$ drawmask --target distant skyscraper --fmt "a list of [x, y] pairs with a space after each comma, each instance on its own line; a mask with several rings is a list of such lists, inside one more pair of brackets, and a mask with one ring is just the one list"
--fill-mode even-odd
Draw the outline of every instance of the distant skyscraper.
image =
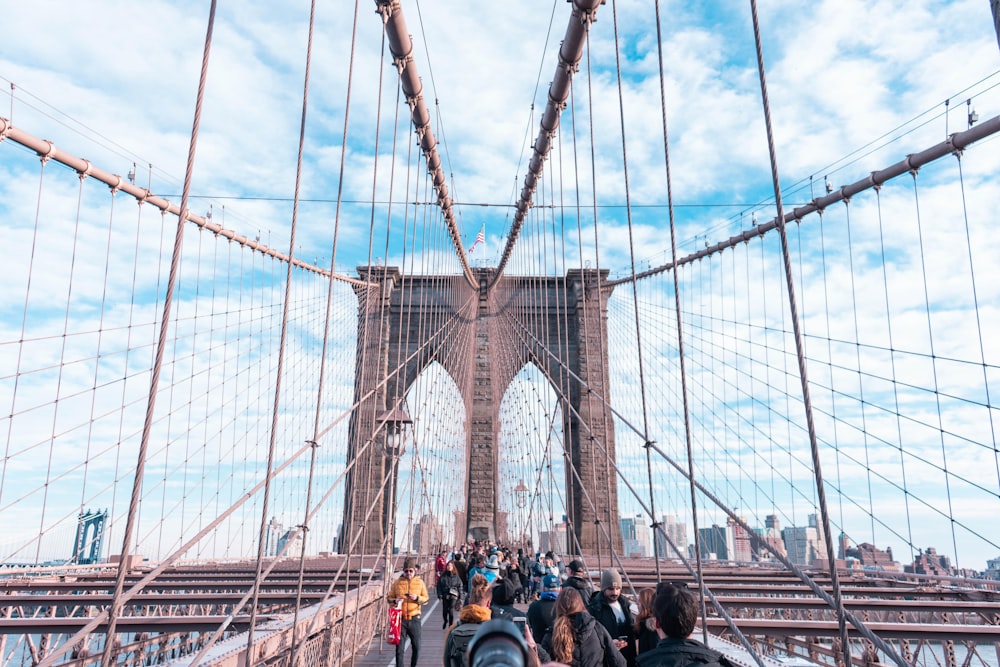
[[[752, 542], [750, 533], [738, 522], [730, 518], [727, 521], [727, 536], [731, 544], [730, 560], [742, 562], [749, 562], [753, 560], [752, 549]], [[746, 519], [741, 517], [742, 521], [746, 524]]]
[[[663, 531], [677, 547], [683, 557], [688, 557], [688, 541], [686, 524], [677, 522], [675, 515], [664, 515], [661, 519], [661, 527]], [[654, 536], [657, 548], [657, 552], [660, 557], [671, 558], [677, 558], [677, 554], [670, 547], [666, 539], [657, 531]]]
[[816, 515], [809, 515], [809, 525], [804, 527], [793, 527], [785, 528], [781, 532], [788, 557], [793, 563], [800, 565], [811, 565], [816, 558], [826, 558], [825, 545], [821, 534], [816, 526]]
[[993, 580], [1000, 580], [1000, 557], [987, 560], [987, 568], [984, 572], [984, 577]]
[[839, 544], [839, 550], [837, 556], [837, 558], [842, 560], [846, 559], [847, 552], [850, 547], [850, 542], [849, 538], [846, 533], [842, 531], [839, 536], [838, 540]]
[[279, 550], [279, 541], [283, 534], [283, 524], [277, 520], [276, 517], [272, 517], [266, 528], [265, 537], [265, 543], [264, 556], [276, 556]]
[[277, 541], [276, 553], [281, 553], [282, 558], [298, 558], [302, 556], [303, 544], [303, 533], [294, 534], [296, 529], [290, 529], [283, 534]]
[[[782, 556], [787, 556], [787, 552], [783, 538], [779, 520], [776, 515], [772, 514], [765, 517], [765, 528], [762, 535], [764, 541]], [[757, 557], [762, 561], [772, 561], [776, 559], [772, 551], [762, 548]]]
[[700, 528], [699, 531], [700, 544], [703, 558], [710, 558], [712, 554], [719, 560], [730, 560], [726, 528], [716, 525], [709, 528]]
[[643, 557], [647, 556], [650, 543], [650, 530], [646, 520], [643, 515], [637, 515], [630, 517], [622, 517], [619, 519], [623, 543], [623, 550], [626, 555]]
[[635, 531], [640, 553], [644, 557], [650, 555], [652, 530], [650, 526], [650, 519], [642, 515], [636, 515], [636, 526]]

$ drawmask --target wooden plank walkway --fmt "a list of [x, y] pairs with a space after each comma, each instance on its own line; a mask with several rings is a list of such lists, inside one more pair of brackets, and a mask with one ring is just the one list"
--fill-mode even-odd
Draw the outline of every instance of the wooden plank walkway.
[[[442, 667], [445, 638], [445, 631], [442, 627], [441, 601], [433, 598], [422, 610], [421, 647], [417, 667]], [[354, 655], [349, 667], [395, 667], [395, 647], [386, 643], [384, 637], [373, 637], [366, 650], [363, 646]], [[403, 667], [410, 667], [410, 651], [408, 645], [404, 658]], [[528, 604], [515, 604], [516, 608], [526, 612]], [[457, 611], [455, 617], [457, 622]]]

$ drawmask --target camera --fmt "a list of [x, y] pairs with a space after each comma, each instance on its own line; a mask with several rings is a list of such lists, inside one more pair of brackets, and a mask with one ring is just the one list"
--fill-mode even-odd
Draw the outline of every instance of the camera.
[[494, 619], [482, 624], [473, 637], [468, 648], [468, 667], [525, 667], [528, 663], [528, 648], [523, 634], [514, 623], [506, 619]]

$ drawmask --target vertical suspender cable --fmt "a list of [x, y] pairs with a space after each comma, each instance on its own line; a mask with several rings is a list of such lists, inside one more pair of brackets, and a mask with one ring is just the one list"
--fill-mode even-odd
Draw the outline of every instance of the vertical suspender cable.
[[[317, 407], [314, 425], [313, 442], [318, 441], [320, 426], [320, 412], [319, 407], [322, 403], [322, 389], [325, 372], [325, 365], [329, 336], [333, 289], [338, 247], [340, 218], [346, 169], [347, 140], [349, 128], [357, 36], [359, 9], [359, 0], [355, 0], [353, 13], [351, 43], [345, 99], [343, 128], [341, 138], [341, 153], [338, 177], [338, 185], [334, 216], [334, 225], [330, 265], [330, 279], [328, 284], [324, 323], [323, 349], [320, 376], [320, 383], [317, 393]], [[343, 552], [343, 542], [352, 535], [356, 526], [343, 523], [338, 539], [339, 551]], [[353, 557], [353, 548], [356, 540], [351, 540], [348, 546], [344, 566], [346, 582], [350, 582], [350, 563]], [[346, 625], [341, 623], [339, 629], [337, 640], [343, 642]], [[366, 373], [363, 364], [356, 362], [355, 373]], [[350, 519], [353, 520], [355, 510], [352, 504]], [[359, 291], [358, 299], [362, 298], [363, 292]]]
[[[962, 164], [962, 155], [961, 151], [955, 151], [961, 194], [963, 219], [967, 254], [968, 258], [974, 310], [976, 317], [978, 346], [980, 355], [978, 363], [983, 369], [984, 391], [987, 405], [994, 405], [991, 396], [983, 338], [983, 328], [981, 318], [972, 242], [969, 226], [969, 216], [964, 179], [964, 172]], [[998, 483], [1000, 485], [1000, 459], [998, 453], [996, 432], [997, 428], [994, 421], [994, 410], [988, 410], [991, 440]], [[994, 12], [1000, 8], [1000, 0], [994, 0]]]
[[[677, 342], [686, 446], [689, 467], [692, 520], [695, 542], [696, 571], [700, 595], [703, 633], [707, 633], [707, 613], [702, 572], [702, 561], [698, 537], [697, 500], [693, 483], [694, 475], [689, 402], [679, 286], [678, 272], [676, 268], [672, 272], [673, 278], [675, 314], [677, 331]], [[658, 67], [661, 104], [661, 113], [665, 163], [665, 174], [668, 202], [668, 214], [671, 244], [671, 260], [676, 267], [677, 253], [675, 219], [672, 195], [672, 185], [665, 83], [661, 16], [659, 0], [654, 1], [656, 22]], [[650, 508], [653, 516], [654, 534], [657, 523], [653, 501], [651, 458], [651, 448], [646, 445], [647, 465], [650, 488]], [[657, 564], [657, 577], [659, 580], [659, 555], [656, 551], [657, 540], [654, 539], [654, 554]]]
[[[380, 386], [379, 379], [372, 379], [378, 372], [378, 359], [371, 361], [368, 357], [369, 337], [378, 334], [372, 330], [370, 313], [373, 299], [381, 300], [384, 287], [384, 275], [382, 282], [377, 281], [367, 289], [358, 293], [359, 305], [359, 334], [362, 338], [356, 347], [361, 350], [356, 361], [357, 367], [356, 374], [361, 372], [361, 387], [367, 387], [369, 382], [376, 387]], [[370, 223], [366, 278], [372, 281], [372, 253], [374, 222], [374, 205], [377, 176], [382, 88], [384, 73], [385, 36], [383, 31], [381, 47], [379, 85], [377, 102], [378, 116], [375, 120], [375, 135], [372, 195], [371, 199], [372, 211]], [[371, 417], [373, 428], [366, 446], [371, 446], [378, 435], [375, 421], [377, 417], [378, 395], [372, 396]], [[365, 475], [363, 488], [371, 490], [378, 474], [374, 465], [370, 465], [367, 470], [360, 471]], [[391, 571], [389, 564], [389, 554], [380, 548], [379, 552], [384, 558], [384, 575], [383, 582], [387, 593]], [[361, 549], [366, 550], [370, 539], [367, 534], [370, 528], [370, 522], [366, 519], [362, 528]], [[379, 494], [382, 500], [374, 499], [375, 505], [381, 504], [383, 517], [379, 517], [384, 526], [385, 515], [385, 493], [383, 481]], [[358, 586], [360, 586], [363, 566], [363, 552], [359, 556]], [[354, 499], [351, 499], [351, 517], [354, 518], [356, 511]], [[357, 415], [368, 408], [359, 403], [357, 407]], [[355, 538], [351, 543], [352, 547], [349, 558], [357, 541]], [[380, 333], [382, 323], [380, 318], [378, 321]], [[342, 636], [346, 626], [342, 624], [341, 630]], [[380, 345], [375, 355], [379, 356]], [[346, 142], [343, 149], [346, 153]]]
[[[311, 7], [307, 44], [296, 171], [288, 255], [279, 339], [278, 356], [274, 382], [274, 394], [266, 471], [267, 477], [263, 492], [261, 515], [258, 538], [258, 551], [253, 594], [250, 606], [250, 619], [247, 635], [247, 664], [253, 664], [253, 641], [263, 565], [265, 539], [271, 489], [271, 475], [274, 465], [281, 400], [282, 379], [287, 336], [289, 305], [294, 266], [294, 257], [299, 199], [301, 187], [303, 158], [308, 101], [309, 80], [315, 9], [315, 0]], [[307, 535], [302, 536], [302, 551], [304, 554]], [[311, 462], [315, 455], [315, 442], [313, 442]]]
[[[343, 193], [346, 168], [347, 139], [348, 135], [351, 105], [351, 98], [355, 57], [359, 8], [359, 0], [355, 0], [354, 13], [352, 24], [352, 34], [345, 101], [343, 129], [341, 139], [341, 154], [338, 178], [338, 185], [334, 216], [334, 229], [330, 265], [330, 282], [327, 303], [327, 322], [331, 311], [332, 290], [336, 266], [339, 232], [340, 215], [343, 199]], [[315, 427], [318, 431], [318, 415]]]
[[[569, 92], [572, 134], [573, 171], [575, 183], [574, 189], [576, 201], [577, 244], [578, 257], [583, 270], [583, 253], [582, 207], [580, 199], [579, 166], [579, 153], [577, 145], [576, 107], [575, 100], [575, 89], [571, 86]], [[568, 350], [569, 344], [569, 294], [565, 289], [566, 337], [564, 343]], [[602, 553], [600, 540], [596, 539], [596, 526], [594, 543], [597, 547], [596, 557], [598, 570], [602, 567]], [[592, 149], [591, 169], [592, 185], [592, 193], [596, 198], [596, 183], [594, 179], [594, 158]], [[591, 78], [589, 74], [589, 51], [588, 53], [588, 98], [592, 100]], [[589, 319], [584, 312], [584, 337], [588, 336]], [[592, 394], [588, 391], [587, 396], [588, 403], [592, 402]], [[591, 449], [591, 469], [594, 469], [593, 454]], [[596, 227], [596, 200], [593, 207]], [[567, 374], [568, 367], [561, 370], [561, 374]], [[569, 434], [563, 433], [564, 441], [569, 438]], [[592, 102], [588, 102], [590, 106], [590, 112], [592, 117]], [[570, 423], [564, 415], [564, 423]], [[594, 139], [591, 135], [591, 147]], [[583, 306], [586, 310], [586, 300]]]
[[947, 515], [949, 519], [953, 553], [956, 559], [956, 569], [959, 565], [959, 553], [956, 533], [951, 485], [951, 475], [948, 468], [947, 448], [941, 406], [941, 395], [939, 389], [938, 357], [935, 352], [933, 323], [928, 285], [926, 255], [924, 247], [924, 238], [917, 177], [918, 171], [914, 168], [911, 173], [918, 245], [920, 253], [920, 263], [924, 302], [924, 315], [926, 320], [933, 384], [933, 393], [935, 398], [937, 422], [936, 428], [941, 448], [942, 469], [948, 508]]
[[[629, 236], [629, 248], [632, 292], [636, 330], [636, 340], [641, 401], [643, 417], [643, 435], [648, 467], [650, 464], [650, 448], [652, 444], [649, 435], [648, 407], [646, 397], [645, 372], [639, 310], [638, 287], [635, 279], [636, 271], [635, 248], [628, 165], [625, 130], [624, 106], [622, 86], [621, 51], [619, 47], [619, 39], [616, 0], [612, 0], [612, 13], [614, 30], [618, 99], [622, 145], [623, 171], [626, 211]], [[659, 562], [657, 558], [656, 563], [657, 578], [659, 578]], [[651, 505], [650, 512], [655, 512], [655, 508]], [[609, 387], [604, 388], [607, 397]], [[608, 412], [602, 408], [602, 416]], [[652, 477], [650, 472], [650, 485], [652, 482]], [[655, 522], [655, 513], [651, 516]], [[597, 305], [600, 307], [600, 296]], [[609, 480], [611, 476], [609, 472], [607, 476]], [[676, 282], [676, 270], [674, 273]]]
[[850, 647], [844, 607], [834, 553], [830, 521], [821, 469], [816, 430], [810, 396], [803, 336], [800, 324], [786, 231], [777, 162], [769, 104], [756, 0], [750, 0], [763, 109], [766, 127], [769, 155], [776, 208], [776, 225], [779, 235], [783, 259], [789, 307], [796, 347], [803, 401], [814, 470], [814, 474], [821, 514], [833, 594], [835, 602], [842, 650], [843, 664], [847, 667], [851, 665]]
[[[25, 343], [32, 283], [34, 277], [35, 257], [40, 238], [39, 226], [41, 214], [42, 195], [48, 158], [44, 156], [40, 160], [38, 190], [36, 198], [33, 223], [31, 234], [31, 247], [27, 263], [25, 292], [19, 338], [13, 383], [10, 393], [9, 414], [13, 414], [16, 406], [16, 399], [22, 375], [22, 363], [24, 359]], [[11, 457], [10, 453], [13, 436], [14, 419], [7, 419], [7, 430], [2, 467], [0, 467], [0, 502], [3, 498], [3, 491], [6, 487], [7, 470]], [[12, 96], [12, 111], [13, 109], [13, 94]], [[113, 487], [117, 491], [117, 484]], [[6, 550], [3, 555], [7, 556]]]
[[[557, 135], [559, 162], [559, 209], [561, 250], [558, 254], [556, 250], [555, 217], [553, 215], [553, 257], [559, 256], [561, 269], [556, 274], [566, 277], [565, 226], [565, 208], [564, 204], [565, 190], [563, 183], [564, 174], [563, 159], [563, 133]], [[569, 350], [569, 321], [568, 317], [569, 295], [564, 281], [562, 290], [556, 291], [556, 325], [559, 344], [565, 350]], [[571, 121], [570, 125], [573, 137], [574, 177], [576, 184], [576, 216], [579, 224], [579, 173], [576, 168], [576, 137], [575, 98], [571, 87], [570, 94], [570, 107]], [[558, 373], [560, 389], [568, 385], [569, 378], [564, 366], [560, 366]], [[577, 535], [577, 552], [582, 558], [583, 554], [579, 544], [579, 535]], [[563, 414], [563, 424], [567, 424], [567, 415]], [[564, 428], [563, 441], [567, 437]]]
[[[887, 337], [889, 349], [889, 360], [893, 399], [893, 413], [896, 425], [896, 437], [899, 444], [898, 451], [899, 455], [900, 473], [907, 527], [907, 541], [911, 557], [916, 558], [913, 553], [914, 543], [910, 505], [911, 492], [909, 490], [903, 445], [903, 427], [896, 368], [896, 350], [892, 322], [888, 272], [886, 267], [887, 263], [881, 194], [881, 185], [874, 187], [875, 192], [883, 282], [883, 294], [886, 316]], [[843, 510], [841, 506], [841, 525], [843, 525]], [[987, 404], [989, 404], [989, 397], [987, 392]]]
[[[310, 9], [300, 123], [300, 131], [298, 147], [294, 192], [291, 236], [283, 318], [281, 335], [282, 343], [279, 361], [283, 356], [288, 303], [292, 274], [294, 242], [300, 196], [308, 100], [309, 81], [315, 21], [316, 0], [311, 0]], [[302, 534], [302, 546], [300, 550], [298, 581], [296, 589], [296, 601], [293, 612], [292, 652], [296, 649], [297, 637], [297, 622], [304, 578], [305, 556], [307, 549], [309, 515], [310, 515], [317, 446], [315, 438], [315, 426], [318, 421], [322, 402], [317, 400], [314, 416], [314, 436], [309, 442], [311, 449], [305, 504], [301, 528]], [[255, 579], [255, 592], [251, 613], [252, 617], [256, 612], [257, 598], [260, 583], [259, 574], [262, 566], [265, 524], [268, 510], [265, 506], [262, 516], [257, 569], [258, 575]], [[326, 348], [326, 330], [324, 330], [317, 395], [322, 397], [323, 376]], [[275, 397], [272, 433], [272, 443], [276, 429], [278, 397]], [[252, 656], [252, 644], [248, 644], [248, 656]], [[248, 634], [253, 635], [253, 626], [252, 622]]]
[[[99, 386], [104, 339], [104, 322], [108, 300], [108, 289], [112, 243], [115, 231], [115, 190], [111, 190], [109, 218], [104, 260], [103, 282], [101, 292], [101, 301], [99, 309], [97, 352], [91, 391], [90, 412], [87, 429], [86, 446], [86, 461], [92, 461], [91, 449], [94, 437], [94, 427], [97, 404], [97, 387]], [[81, 486], [80, 513], [84, 513], [89, 471], [89, 465], [85, 462]], [[74, 557], [78, 556], [77, 547], [83, 545], [74, 545]]]
[[[864, 467], [868, 497], [868, 510], [871, 526], [871, 544], [877, 544], [875, 529], [876, 519], [874, 496], [872, 489], [872, 477], [873, 469], [872, 459], [869, 447], [869, 429], [867, 421], [865, 385], [865, 379], [861, 351], [861, 335], [858, 319], [858, 291], [855, 278], [857, 274], [854, 263], [854, 249], [851, 217], [850, 200], [844, 199], [846, 245], [851, 289], [850, 289], [855, 343], [854, 348], [857, 367], [857, 381], [858, 411], [860, 418], [860, 428], [864, 450]], [[909, 546], [912, 555], [912, 542]]]
[[[170, 270], [161, 319], [141, 439], [133, 481], [133, 486], [126, 523], [120, 560], [111, 604], [108, 614], [106, 641], [102, 658], [102, 666], [109, 667], [113, 659], [113, 639], [121, 606], [121, 597], [130, 563], [130, 543], [134, 532], [145, 467], [147, 451], [151, 433], [160, 373], [167, 341], [173, 293], [176, 283], [182, 248], [184, 227], [188, 213], [188, 206], [204, 93], [207, 80], [208, 66], [217, 0], [212, 0], [207, 27], [193, 124], [190, 141], [181, 203], [178, 218]], [[58, 654], [64, 653], [70, 646], [68, 642]]]
[[73, 292], [73, 280], [76, 264], [78, 244], [80, 232], [82, 202], [85, 174], [80, 174], [78, 182], [75, 219], [71, 245], [72, 251], [68, 269], [68, 281], [63, 319], [63, 328], [54, 390], [55, 396], [52, 407], [52, 421], [46, 467], [39, 518], [39, 529], [35, 553], [35, 566], [40, 564], [42, 543], [45, 533], [45, 520], [48, 507], [48, 497], [52, 484], [52, 469], [55, 452], [61, 393], [66, 365], [65, 360]]

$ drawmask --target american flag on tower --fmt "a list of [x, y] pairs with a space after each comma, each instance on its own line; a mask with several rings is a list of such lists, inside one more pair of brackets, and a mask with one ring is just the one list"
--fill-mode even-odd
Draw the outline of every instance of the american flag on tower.
[[478, 233], [475, 240], [468, 250], [468, 253], [471, 254], [478, 245], [485, 242], [485, 224]]

